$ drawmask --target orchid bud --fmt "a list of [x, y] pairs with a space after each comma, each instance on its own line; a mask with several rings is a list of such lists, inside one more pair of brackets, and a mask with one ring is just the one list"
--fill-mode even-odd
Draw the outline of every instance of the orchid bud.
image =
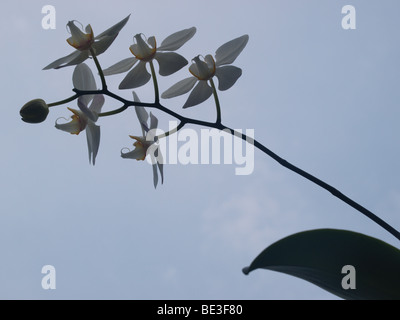
[[44, 121], [47, 117], [49, 110], [48, 106], [44, 100], [40, 99], [35, 99], [28, 102], [21, 108], [20, 113], [21, 116], [23, 121], [29, 123], [40, 123]]

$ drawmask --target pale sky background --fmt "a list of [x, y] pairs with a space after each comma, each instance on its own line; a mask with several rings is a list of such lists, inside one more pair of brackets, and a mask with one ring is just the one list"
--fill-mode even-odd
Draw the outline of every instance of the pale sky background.
[[[130, 56], [129, 47], [135, 34], [155, 35], [159, 42], [174, 32], [196, 25], [197, 33], [179, 52], [189, 60], [199, 54], [213, 54], [220, 45], [243, 34], [250, 35], [249, 43], [234, 64], [243, 69], [243, 75], [230, 90], [220, 93], [223, 123], [237, 129], [254, 129], [256, 139], [290, 162], [326, 181], [400, 230], [400, 191], [399, 172], [400, 152], [399, 65], [400, 2], [393, 0], [334, 0], [164, 1], [1, 1], [1, 60], [2, 122], [0, 170], [0, 256], [0, 299], [337, 299], [332, 295], [303, 280], [272, 271], [258, 270], [245, 277], [241, 271], [265, 248], [278, 240], [297, 232], [319, 228], [337, 228], [361, 232], [399, 247], [398, 240], [377, 225], [325, 191], [284, 168], [259, 151], [255, 151], [255, 170], [251, 176], [235, 176], [234, 165], [171, 165], [165, 167], [165, 183], [154, 191], [151, 167], [145, 163], [120, 158], [120, 149], [133, 146], [129, 135], [141, 133], [133, 109], [114, 117], [100, 119], [102, 139], [95, 167], [89, 165], [85, 133], [76, 136], [54, 129], [56, 118], [70, 116], [67, 106], [77, 108], [76, 102], [52, 109], [45, 123], [35, 125], [25, 124], [19, 117], [19, 108], [31, 99], [42, 98], [50, 103], [72, 95], [72, 67], [56, 70], [41, 71], [47, 64], [73, 51], [65, 41], [69, 36], [65, 27], [68, 20], [79, 20], [83, 25], [90, 24], [97, 35], [131, 13], [130, 20], [108, 51], [98, 58], [104, 68]], [[210, 120], [215, 118], [213, 99], [189, 110], [181, 110], [184, 98], [161, 101], [164, 105], [187, 116]], [[342, 7], [349, 3], [356, 8], [357, 30], [342, 30]], [[56, 267], [56, 290], [43, 290], [41, 269], [45, 264]], [[44, 30], [41, 25], [43, 5], [56, 7], [56, 30]], [[185, 68], [169, 78], [159, 77], [160, 91], [190, 75]], [[127, 98], [131, 97], [130, 90], [118, 91], [117, 87], [124, 75], [109, 77], [109, 88]], [[143, 101], [152, 101], [153, 88], [150, 83], [136, 91]], [[111, 110], [120, 106], [108, 98], [103, 110]], [[170, 118], [156, 112], [165, 128]], [[94, 62], [87, 60], [88, 65], [95, 71]]]

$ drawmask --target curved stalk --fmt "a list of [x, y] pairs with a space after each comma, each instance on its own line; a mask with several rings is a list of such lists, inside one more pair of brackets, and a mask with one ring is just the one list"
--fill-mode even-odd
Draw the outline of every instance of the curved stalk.
[[48, 107], [52, 107], [65, 104], [74, 100], [78, 98], [79, 96], [80, 95], [76, 94], [75, 95], [63, 100], [56, 102], [48, 104]]
[[157, 79], [154, 66], [153, 61], [151, 61], [149, 62], [152, 76], [154, 88], [155, 94], [155, 103], [158, 104], [160, 100], [159, 95], [159, 91]]
[[221, 124], [221, 111], [220, 104], [216, 88], [212, 78], [211, 77], [210, 82], [211, 86], [213, 90], [213, 94], [216, 106], [217, 116], [216, 124]]
[[104, 74], [102, 69], [101, 68], [100, 64], [94, 51], [93, 48], [90, 48], [90, 52], [92, 56], [95, 63], [95, 64], [100, 76], [102, 84], [102, 89], [105, 90], [107, 89], [107, 87]]
[[228, 130], [233, 135], [242, 139], [248, 143], [251, 143], [261, 151], [276, 161], [284, 167], [296, 173], [331, 193], [332, 195], [341, 200], [361, 213], [379, 225], [399, 240], [400, 240], [400, 232], [398, 231], [373, 213], [332, 186], [303, 170], [290, 163], [276, 154], [256, 140], [232, 129], [224, 125], [220, 121], [220, 116], [218, 117], [217, 122], [209, 122], [185, 117], [165, 107], [158, 102], [152, 103], [146, 103], [127, 100], [103, 88], [102, 90], [84, 91], [73, 89], [76, 95], [65, 100], [72, 100], [77, 98], [82, 95], [93, 94], [102, 94], [107, 95], [123, 103], [123, 107], [115, 110], [99, 114], [99, 116], [107, 116], [116, 114], [125, 111], [128, 107], [133, 106], [155, 108], [176, 118], [180, 121], [179, 126], [175, 129], [160, 136], [159, 138], [165, 137], [177, 131], [187, 124], [191, 124], [223, 130]]
[[157, 136], [156, 138], [159, 139], [167, 137], [172, 134], [176, 133], [177, 132], [185, 126], [185, 123], [184, 122], [180, 122], [178, 126], [174, 129], [164, 133]]

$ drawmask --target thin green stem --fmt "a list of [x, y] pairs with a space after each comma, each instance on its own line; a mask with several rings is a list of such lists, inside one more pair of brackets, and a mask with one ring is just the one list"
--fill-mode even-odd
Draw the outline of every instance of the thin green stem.
[[120, 113], [126, 110], [129, 106], [130, 105], [125, 105], [120, 108], [107, 112], [99, 113], [98, 115], [99, 117], [103, 117], [115, 115]]
[[76, 97], [79, 97], [85, 95], [90, 95], [103, 94], [108, 96], [123, 103], [123, 106], [117, 109], [111, 111], [100, 113], [99, 112], [99, 117], [102, 117], [114, 115], [118, 114], [124, 111], [129, 107], [131, 106], [148, 107], [154, 107], [154, 103], [147, 103], [132, 101], [127, 100], [111, 92], [107, 89], [97, 90], [91, 90], [87, 91], [81, 90], [74, 88], [73, 91], [76, 92]]
[[48, 103], [48, 107], [52, 107], [65, 104], [74, 100], [80, 95], [76, 94], [75, 95], [63, 100], [49, 104]]
[[99, 62], [93, 48], [90, 48], [90, 52], [92, 56], [99, 73], [101, 79], [102, 85], [103, 90], [106, 90], [107, 87], [104, 74]]
[[155, 94], [155, 103], [158, 104], [160, 99], [159, 98], [159, 91], [157, 79], [155, 70], [154, 66], [153, 61], [150, 61], [150, 66], [153, 82]]
[[220, 104], [216, 88], [212, 78], [211, 77], [210, 82], [211, 86], [213, 90], [213, 94], [216, 106], [217, 116], [217, 118], [216, 123], [220, 124], [221, 122], [221, 111]]
[[160, 139], [170, 136], [170, 135], [175, 133], [177, 132], [184, 127], [185, 123], [186, 122], [180, 122], [178, 126], [176, 128], [164, 133], [157, 136], [158, 139]]

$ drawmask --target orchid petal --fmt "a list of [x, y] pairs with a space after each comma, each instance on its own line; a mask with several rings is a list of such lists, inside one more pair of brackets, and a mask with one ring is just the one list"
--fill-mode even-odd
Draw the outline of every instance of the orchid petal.
[[77, 50], [64, 57], [58, 59], [54, 61], [45, 67], [42, 70], [57, 69], [73, 65], [76, 65], [84, 61], [88, 58], [89, 55], [87, 51], [79, 51]]
[[[144, 137], [146, 132], [147, 130], [148, 132], [147, 123], [149, 116], [147, 112], [144, 107], [135, 106], [135, 109], [137, 117], [142, 128], [142, 133]], [[140, 102], [140, 100], [135, 91], [133, 91], [133, 97], [134, 101], [139, 102]]]
[[95, 41], [92, 45], [91, 47], [97, 56], [98, 56], [105, 52], [111, 45], [115, 39], [116, 38], [116, 34], [115, 36], [105, 36], [100, 39], [102, 40]]
[[156, 132], [158, 124], [158, 120], [150, 111], [150, 125], [149, 129], [145, 128], [146, 133], [147, 131], [146, 137], [146, 141], [153, 142], [156, 135]]
[[116, 38], [118, 36], [119, 32], [125, 25], [129, 19], [130, 15], [127, 17], [108, 29], [100, 34], [94, 38], [96, 41], [92, 44], [92, 48], [93, 48], [97, 56], [105, 52], [110, 46]]
[[123, 153], [121, 150], [121, 157], [125, 159], [131, 159], [140, 160], [144, 158], [145, 156], [145, 152], [144, 148], [142, 148], [136, 147], [134, 150], [126, 153]]
[[143, 39], [143, 34], [140, 33], [134, 36], [134, 41], [135, 43], [128, 48], [131, 52], [137, 59], [142, 60], [146, 62], [153, 60], [154, 56], [155, 55], [157, 50], [156, 45], [156, 40], [154, 37], [150, 37], [150, 41], [154, 46], [151, 45], [147, 39]]
[[219, 66], [233, 63], [238, 56], [242, 51], [247, 44], [249, 37], [248, 35], [243, 35], [224, 44], [217, 49], [215, 57], [216, 57], [216, 66]]
[[73, 120], [69, 122], [63, 124], [59, 124], [57, 121], [59, 119], [57, 119], [55, 125], [56, 128], [63, 131], [73, 134], [81, 130], [79, 130], [80, 127], [78, 122]]
[[141, 124], [143, 136], [145, 137], [147, 132], [151, 131], [150, 130], [147, 124], [148, 123], [144, 123], [142, 122]]
[[[137, 115], [140, 125], [141, 123], [142, 133], [144, 137], [146, 133], [149, 130], [147, 126], [147, 122], [149, 117], [149, 115], [145, 109], [144, 107], [135, 106], [136, 115]], [[133, 95], [134, 101], [139, 102], [140, 102], [140, 100], [135, 91], [132, 91]]]
[[199, 81], [199, 82], [195, 87], [189, 96], [186, 102], [183, 107], [184, 108], [192, 107], [193, 106], [197, 105], [207, 100], [212, 94], [212, 88], [208, 85], [207, 81]]
[[146, 141], [153, 143], [154, 141], [154, 137], [156, 136], [158, 123], [158, 119], [150, 112], [150, 126], [148, 129], [147, 124], [142, 123], [142, 127], [143, 129], [146, 133]]
[[101, 112], [101, 110], [104, 104], [105, 100], [104, 96], [100, 94], [99, 95], [95, 95], [92, 102], [90, 107], [89, 108], [89, 109], [94, 116], [94, 119], [95, 123], [98, 119], [98, 116]]
[[86, 96], [81, 96], [78, 100], [78, 102], [77, 103], [79, 108], [85, 116], [94, 122], [97, 120], [92, 112], [87, 106], [84, 101], [84, 97]]
[[[85, 63], [84, 63], [77, 65], [74, 70], [72, 80], [73, 80], [73, 84], [76, 89], [86, 91], [96, 90], [97, 89], [95, 80], [91, 70]], [[93, 98], [93, 95], [85, 95], [80, 97], [81, 101], [86, 107]]]
[[87, 126], [86, 131], [87, 140], [89, 157], [89, 162], [95, 165], [95, 160], [99, 149], [100, 139], [100, 127], [97, 125], [93, 123], [89, 122]]
[[157, 117], [155, 117], [150, 111], [150, 130], [158, 129], [157, 128], [158, 124], [158, 120]]
[[130, 17], [130, 15], [128, 15], [128, 16], [116, 24], [95, 37], [95, 40], [102, 40], [100, 39], [106, 36], [117, 36], [119, 32], [126, 24]]
[[[189, 72], [197, 78], [198, 78], [200, 73], [199, 70], [199, 66], [201, 67], [205, 65], [205, 70], [207, 70], [207, 66], [205, 62], [198, 60], [197, 61], [199, 62], [193, 61], [196, 63], [192, 63], [189, 68]], [[197, 57], [194, 59], [193, 60], [197, 59]]]
[[188, 61], [182, 56], [176, 53], [172, 52], [157, 52], [154, 58], [158, 61], [159, 65], [159, 71], [160, 75], [165, 76], [171, 75], [181, 69], [188, 64]]
[[233, 66], [225, 66], [221, 67], [216, 68], [216, 74], [215, 74], [218, 79], [219, 83], [218, 88], [221, 91], [227, 90], [227, 89], [231, 88], [242, 74], [242, 70], [240, 68]]
[[148, 38], [147, 41], [147, 42], [153, 49], [156, 48], [156, 38], [153, 36], [152, 36]]
[[83, 63], [76, 66], [73, 73], [73, 84], [76, 89], [86, 91], [95, 90], [97, 89], [95, 80], [92, 72], [90, 68], [84, 63]]
[[86, 34], [79, 29], [75, 24], [75, 21], [69, 21], [67, 25], [69, 30], [71, 34], [71, 37], [67, 39], [67, 42], [72, 46], [80, 51], [84, 51], [89, 49], [93, 43], [94, 42], [92, 29], [90, 25], [87, 26], [86, 29], [89, 32]]
[[197, 83], [198, 79], [194, 77], [190, 77], [180, 81], [165, 91], [161, 96], [163, 99], [167, 99], [179, 96], [184, 94], [190, 91], [194, 86]]
[[157, 164], [160, 172], [161, 178], [161, 182], [163, 185], [164, 180], [163, 165], [164, 161], [161, 153], [159, 149], [157, 160]]
[[127, 58], [119, 62], [104, 70], [103, 71], [104, 75], [107, 76], [121, 73], [126, 72], [132, 68], [136, 63], [138, 60], [134, 57], [129, 57], [131, 58]]
[[93, 32], [93, 31], [90, 24], [88, 24], [85, 29], [86, 33], [88, 34], [92, 34]]
[[153, 183], [155, 188], [157, 187], [158, 181], [158, 174], [157, 170], [158, 164], [157, 166], [158, 160], [159, 150], [158, 146], [157, 146], [153, 144], [148, 148], [147, 153], [149, 156], [150, 157], [153, 171]]
[[152, 166], [153, 172], [153, 180], [154, 188], [156, 188], [158, 183], [158, 179], [157, 164], [153, 164]]
[[135, 43], [129, 47], [129, 48], [131, 52], [137, 59], [142, 60], [147, 62], [152, 60], [153, 59], [156, 52], [155, 39], [154, 37], [150, 37], [151, 41], [154, 45], [155, 46], [149, 45], [149, 44], [148, 40], [143, 39], [142, 34], [135, 34], [134, 39]]
[[57, 122], [58, 118], [56, 121], [55, 127], [60, 130], [73, 134], [79, 135], [79, 133], [85, 129], [87, 125], [88, 121], [87, 117], [81, 112], [77, 110], [69, 108], [68, 108], [72, 113], [73, 111], [73, 116], [71, 116], [71, 121], [67, 123], [63, 124], [58, 124]]
[[150, 152], [150, 148], [148, 151], [150, 155], [152, 163], [153, 173], [153, 181], [155, 189], [158, 183], [158, 176], [157, 167], [160, 172], [161, 178], [161, 182], [163, 185], [164, 180], [163, 165], [164, 161], [160, 150], [158, 146], [157, 147], [155, 146], [156, 149], [152, 152]]
[[192, 65], [189, 68], [189, 72], [197, 78], [197, 79], [202, 80], [208, 80], [212, 78], [215, 74], [216, 67], [215, 64], [213, 57], [211, 55], [207, 55], [204, 59], [204, 61], [200, 59], [200, 56], [195, 57], [192, 61], [193, 61]]
[[148, 72], [146, 68], [146, 63], [141, 61], [140, 62], [134, 69], [133, 69], [128, 73], [119, 86], [119, 89], [129, 89], [136, 88], [142, 86], [148, 82], [150, 80], [151, 76]]
[[138, 96], [135, 91], [132, 91], [134, 101], [137, 102], [141, 102], [140, 98]]
[[194, 36], [196, 32], [196, 27], [191, 27], [193, 28], [186, 29], [176, 32], [164, 39], [161, 45], [158, 49], [158, 50], [163, 51], [174, 51], [178, 49]]

